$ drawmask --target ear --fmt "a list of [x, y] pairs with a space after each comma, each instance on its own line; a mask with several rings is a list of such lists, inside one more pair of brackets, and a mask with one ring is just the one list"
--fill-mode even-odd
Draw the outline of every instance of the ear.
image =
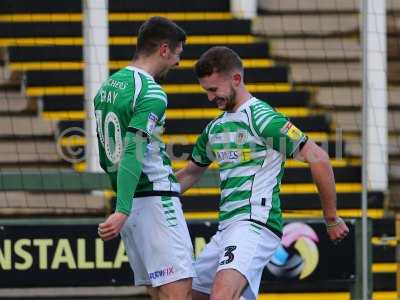
[[241, 73], [237, 72], [235, 72], [232, 77], [233, 82], [234, 86], [238, 86], [240, 85], [242, 81], [242, 77]]
[[159, 49], [159, 53], [161, 57], [167, 57], [169, 48], [167, 43], [161, 43]]

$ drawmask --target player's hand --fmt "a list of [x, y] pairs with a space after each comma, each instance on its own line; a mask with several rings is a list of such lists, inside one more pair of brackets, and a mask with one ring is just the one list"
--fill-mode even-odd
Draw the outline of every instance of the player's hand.
[[121, 229], [125, 222], [128, 217], [128, 216], [122, 213], [116, 212], [115, 212], [108, 217], [105, 222], [99, 224], [98, 229], [98, 234], [103, 241], [107, 241], [114, 238], [119, 235]]
[[331, 222], [326, 222], [327, 234], [328, 232], [329, 237], [335, 244], [338, 243], [346, 237], [349, 232], [349, 230], [347, 226], [344, 221], [340, 217], [336, 217], [335, 221]]

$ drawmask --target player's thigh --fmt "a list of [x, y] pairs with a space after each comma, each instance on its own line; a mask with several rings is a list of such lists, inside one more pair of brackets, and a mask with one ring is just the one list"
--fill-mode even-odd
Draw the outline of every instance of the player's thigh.
[[158, 292], [158, 300], [192, 300], [191, 295], [192, 279], [190, 278], [185, 278], [187, 279], [183, 279], [163, 285], [157, 288]]
[[230, 299], [235, 300], [239, 299], [244, 289], [248, 284], [247, 280], [244, 275], [242, 275], [239, 271], [232, 269], [224, 269], [217, 272], [212, 289], [211, 300], [215, 300]]

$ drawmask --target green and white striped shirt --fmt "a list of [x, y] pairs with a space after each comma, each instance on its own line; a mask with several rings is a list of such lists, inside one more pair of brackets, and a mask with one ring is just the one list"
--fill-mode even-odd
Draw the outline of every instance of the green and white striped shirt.
[[252, 98], [244, 103], [236, 112], [232, 113], [225, 112], [208, 124], [198, 139], [192, 153], [192, 160], [203, 167], [215, 160], [219, 163], [220, 171], [220, 182], [221, 196], [219, 206], [219, 212], [220, 230], [235, 221], [249, 219], [262, 223], [280, 233], [282, 229], [282, 218], [279, 195], [281, 181], [284, 171], [284, 164], [286, 157], [292, 156], [299, 146], [306, 141], [307, 137], [284, 116], [276, 111], [266, 103], [255, 98]]

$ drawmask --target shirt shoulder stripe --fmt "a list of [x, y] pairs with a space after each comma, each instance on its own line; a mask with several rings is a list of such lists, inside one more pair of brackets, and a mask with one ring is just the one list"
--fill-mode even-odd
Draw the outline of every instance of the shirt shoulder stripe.
[[167, 96], [167, 95], [163, 90], [159, 89], [148, 89], [148, 93], [157, 93], [165, 96], [166, 98]]
[[154, 94], [147, 94], [142, 98], [145, 99], [158, 99], [162, 100], [165, 104], [166, 105], [167, 105], [167, 101], [166, 97], [162, 96], [164, 95]]
[[137, 99], [142, 89], [142, 81], [141, 77], [137, 71], [134, 71], [133, 74], [134, 76], [135, 90], [132, 105], [132, 109], [134, 112], [134, 108], [136, 104]]
[[271, 116], [264, 122], [260, 128], [260, 132], [264, 132], [263, 131], [268, 125], [276, 116], [277, 115], [273, 115]]

